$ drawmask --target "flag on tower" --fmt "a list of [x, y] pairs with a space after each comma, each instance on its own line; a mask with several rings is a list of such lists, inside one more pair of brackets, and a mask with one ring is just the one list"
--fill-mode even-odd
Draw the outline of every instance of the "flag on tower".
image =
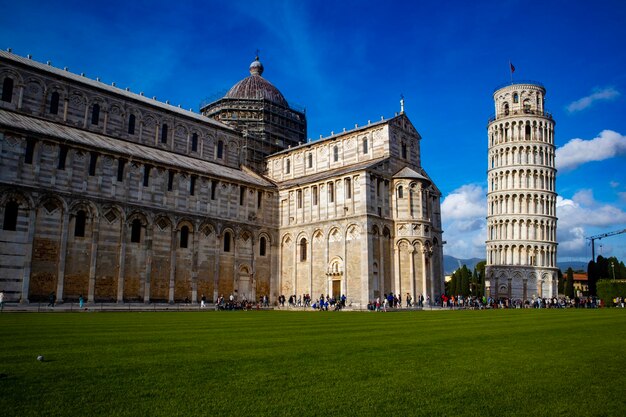
[[510, 69], [511, 73], [515, 72], [515, 68], [514, 66], [510, 61], [509, 63], [510, 65]]

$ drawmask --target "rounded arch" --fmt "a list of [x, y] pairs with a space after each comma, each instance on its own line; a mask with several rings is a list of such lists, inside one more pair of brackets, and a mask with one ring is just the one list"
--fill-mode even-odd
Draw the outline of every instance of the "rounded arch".
[[328, 275], [343, 275], [344, 271], [344, 265], [343, 258], [339, 256], [335, 256], [329, 260], [328, 269]]
[[16, 86], [25, 84], [24, 83], [24, 79], [21, 74], [14, 70], [10, 68], [4, 68], [0, 69], [0, 82], [4, 80], [5, 77], [9, 77], [13, 79], [14, 81], [14, 85]]
[[195, 230], [195, 226], [193, 222], [190, 218], [184, 217], [181, 218], [177, 220], [179, 221], [176, 223], [176, 230], [181, 230], [183, 226], [187, 226], [188, 227], [190, 232], [194, 232]]
[[10, 188], [3, 190], [0, 194], [0, 205], [5, 206], [7, 202], [11, 201], [15, 201], [20, 205], [24, 204], [28, 209], [35, 207], [35, 203], [31, 195], [23, 192], [19, 190]]
[[142, 223], [140, 224], [144, 227], [147, 227], [150, 223], [150, 217], [145, 213], [141, 211], [137, 210], [133, 210], [126, 218], [126, 221], [127, 225], [131, 225], [134, 220], [138, 220]]
[[98, 207], [92, 202], [88, 200], [77, 200], [70, 204], [68, 209], [70, 214], [76, 214], [80, 210], [85, 210], [89, 215], [89, 217], [97, 217], [100, 213]]

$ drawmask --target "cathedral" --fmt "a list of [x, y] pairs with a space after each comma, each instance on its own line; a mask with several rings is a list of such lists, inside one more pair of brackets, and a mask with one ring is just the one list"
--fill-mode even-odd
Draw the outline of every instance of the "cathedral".
[[387, 293], [437, 298], [444, 290], [440, 192], [421, 165], [420, 135], [404, 112], [314, 141], [307, 140], [306, 114], [290, 105], [278, 89], [262, 76], [264, 68], [257, 56], [249, 68], [250, 75], [234, 85], [225, 96], [193, 112], [112, 85], [0, 50], [0, 220], [0, 288], [7, 299], [24, 303], [42, 301], [53, 293], [59, 302], [76, 300], [82, 294], [88, 302], [197, 302], [203, 296], [212, 301], [222, 294], [254, 300], [266, 295], [273, 303], [281, 295], [346, 295], [347, 303], [358, 308]]

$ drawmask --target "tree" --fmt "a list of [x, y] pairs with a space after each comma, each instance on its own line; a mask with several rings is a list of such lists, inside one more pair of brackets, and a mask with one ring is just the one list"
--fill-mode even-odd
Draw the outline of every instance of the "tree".
[[592, 296], [597, 296], [597, 282], [598, 280], [596, 263], [592, 259], [588, 264], [587, 270], [589, 295]]
[[573, 275], [573, 271], [571, 267], [567, 269], [567, 279], [566, 292], [566, 296], [573, 298], [574, 296], [574, 288]]
[[561, 269], [557, 270], [558, 286], [558, 294], [564, 294], [565, 288], [565, 280], [561, 270], [559, 270]]
[[597, 258], [596, 267], [596, 271], [598, 280], [601, 279], [608, 279], [613, 277], [610, 273], [609, 268], [609, 261], [605, 258], [603, 256], [599, 255]]
[[469, 270], [466, 265], [463, 265], [461, 269], [461, 278], [460, 282], [461, 282], [460, 294], [464, 296], [468, 296], [469, 294], [469, 286], [470, 282], [471, 274]]
[[479, 285], [479, 287], [477, 292], [477, 296], [481, 296], [482, 297], [485, 293], [485, 269], [486, 261], [482, 261], [478, 263], [477, 263], [474, 269], [478, 271]]

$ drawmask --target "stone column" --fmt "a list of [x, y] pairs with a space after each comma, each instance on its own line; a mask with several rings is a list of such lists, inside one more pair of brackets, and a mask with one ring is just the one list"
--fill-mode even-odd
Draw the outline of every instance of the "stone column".
[[199, 248], [199, 238], [200, 230], [196, 227], [193, 234], [192, 260], [192, 276], [191, 274], [192, 282], [192, 292], [191, 303], [197, 303], [198, 297], [197, 285], [198, 281], [198, 270]]
[[67, 122], [68, 111], [69, 105], [69, 97], [67, 97], [64, 99], [63, 116], [63, 122]]
[[213, 302], [216, 303], [219, 296], [219, 291], [218, 287], [219, 281], [219, 272], [220, 250], [220, 245], [221, 239], [220, 235], [219, 235], [216, 230], [215, 237], [216, 240], [214, 250], [215, 257], [214, 274], [214, 287]]
[[[428, 250], [425, 246], [422, 249], [422, 294], [424, 297], [424, 302], [427, 300], [425, 300], [427, 293], [427, 280], [428, 270], [427, 266], [431, 266], [427, 264], [428, 256]], [[431, 303], [432, 301], [432, 296], [431, 298]]]
[[410, 283], [410, 293], [413, 300], [415, 300], [415, 289], [416, 283], [414, 259], [415, 253], [415, 249], [412, 245], [409, 249], [410, 263], [409, 267]]
[[22, 292], [20, 300], [20, 304], [29, 304], [29, 287], [32, 264], [33, 243], [35, 233], [36, 217], [36, 208], [32, 207], [29, 210], [29, 223], [27, 243], [27, 248], [25, 252], [22, 282]]
[[307, 249], [308, 250], [309, 268], [309, 294], [312, 294], [313, 278], [313, 242], [314, 238], [312, 235]]
[[57, 281], [56, 297], [58, 302], [63, 303], [64, 279], [65, 263], [67, 247], [67, 243], [69, 222], [69, 212], [66, 208], [63, 213], [62, 221], [61, 240], [59, 250], [58, 258]]
[[118, 276], [117, 303], [123, 303], [125, 273], [126, 240], [126, 229], [128, 226], [125, 221], [121, 221], [120, 240], [120, 246], [118, 262], [119, 263]]
[[153, 236], [153, 230], [154, 224], [152, 227], [148, 226], [146, 228], [146, 270], [144, 286], [144, 303], [150, 303], [151, 285], [152, 254]]
[[104, 116], [103, 129], [103, 133], [105, 134], [107, 133], [108, 117], [109, 113], [108, 110], [104, 110]]
[[378, 285], [379, 291], [379, 295], [384, 292], [384, 255], [385, 257], [384, 250], [384, 237], [383, 228], [379, 235], [379, 257], [380, 261], [379, 264], [379, 278], [378, 276], [379, 281]]
[[83, 123], [83, 128], [87, 128], [88, 119], [88, 115], [89, 105], [86, 99], [85, 101], [85, 105]]
[[93, 303], [95, 294], [96, 268], [98, 252], [99, 230], [99, 223], [100, 217], [96, 214], [94, 214], [93, 218], [92, 237], [90, 255], [90, 260], [89, 279], [87, 299], [88, 303]]
[[178, 230], [172, 225], [171, 241], [170, 248], [170, 268], [169, 291], [168, 302], [172, 305], [174, 302], [174, 291], [175, 283], [176, 261], [176, 242], [177, 234]]
[[22, 83], [21, 85], [19, 85], [18, 99], [17, 108], [19, 110], [21, 110], [23, 104], [23, 100], [24, 86]]
[[400, 252], [398, 246], [396, 242], [395, 241], [393, 246], [394, 266], [394, 288], [389, 290], [397, 291], [400, 285]]

